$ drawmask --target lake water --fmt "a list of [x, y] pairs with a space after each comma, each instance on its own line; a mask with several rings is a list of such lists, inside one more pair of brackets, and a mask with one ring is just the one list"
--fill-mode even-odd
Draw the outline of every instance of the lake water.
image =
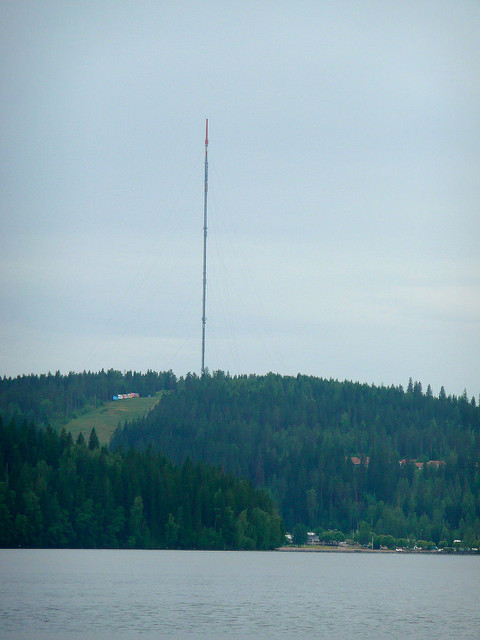
[[9, 640], [145, 638], [149, 639], [250, 638], [407, 639], [480, 639], [480, 557], [396, 554], [160, 551], [70, 550], [0, 550], [0, 639]]

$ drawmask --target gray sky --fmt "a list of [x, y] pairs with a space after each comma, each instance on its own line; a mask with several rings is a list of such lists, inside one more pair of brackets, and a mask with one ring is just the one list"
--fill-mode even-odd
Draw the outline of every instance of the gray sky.
[[67, 2], [15, 0], [0, 4], [0, 212], [2, 228], [0, 250], [0, 375], [106, 368], [172, 370], [179, 375], [200, 369], [201, 322], [204, 126], [209, 117], [209, 225], [206, 365], [233, 373], [301, 373], [380, 384], [407, 384], [409, 376], [434, 390], [478, 396], [480, 389], [480, 3], [473, 1], [284, 1]]

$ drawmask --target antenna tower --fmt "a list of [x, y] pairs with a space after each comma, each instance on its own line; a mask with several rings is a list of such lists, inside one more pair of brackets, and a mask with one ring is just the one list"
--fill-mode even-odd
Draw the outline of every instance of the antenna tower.
[[203, 218], [204, 222], [203, 227], [203, 285], [202, 308], [202, 348], [201, 371], [202, 377], [205, 372], [205, 339], [206, 317], [206, 285], [207, 281], [206, 277], [207, 257], [207, 206], [208, 184], [208, 119], [206, 119], [205, 153], [204, 193], [204, 214]]

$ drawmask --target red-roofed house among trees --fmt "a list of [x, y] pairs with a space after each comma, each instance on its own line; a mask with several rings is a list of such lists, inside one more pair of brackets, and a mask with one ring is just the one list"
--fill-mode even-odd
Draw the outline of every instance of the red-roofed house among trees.
[[361, 458], [357, 456], [353, 456], [350, 458], [354, 466], [358, 466], [362, 464], [366, 464], [364, 465], [368, 467], [370, 458], [368, 456], [364, 458]]

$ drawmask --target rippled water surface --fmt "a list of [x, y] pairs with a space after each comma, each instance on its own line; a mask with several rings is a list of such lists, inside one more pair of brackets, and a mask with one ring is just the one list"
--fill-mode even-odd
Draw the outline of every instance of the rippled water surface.
[[5, 640], [79, 638], [186, 638], [300, 638], [411, 639], [480, 639], [480, 557], [465, 556], [455, 557], [391, 554], [159, 551], [41, 550], [0, 550], [0, 637]]

